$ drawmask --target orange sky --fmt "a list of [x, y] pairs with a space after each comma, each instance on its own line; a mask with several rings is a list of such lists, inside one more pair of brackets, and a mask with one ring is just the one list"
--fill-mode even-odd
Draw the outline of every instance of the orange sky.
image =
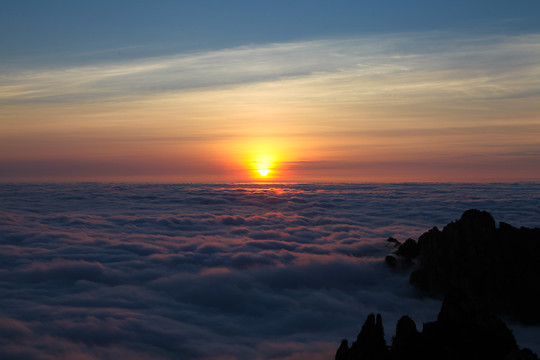
[[[0, 181], [85, 181], [218, 182], [271, 181], [311, 182], [418, 181], [540, 181], [540, 35], [475, 38], [454, 37], [441, 47], [439, 33], [383, 35], [246, 46], [227, 49], [58, 68], [36, 68], [4, 73], [0, 89]], [[268, 176], [262, 178], [257, 170], [269, 170]]]

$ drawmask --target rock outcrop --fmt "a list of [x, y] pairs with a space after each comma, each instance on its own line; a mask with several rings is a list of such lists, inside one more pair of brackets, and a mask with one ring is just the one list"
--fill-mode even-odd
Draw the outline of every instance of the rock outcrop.
[[509, 316], [526, 324], [540, 324], [540, 268], [539, 264], [540, 246], [540, 229], [517, 228], [502, 222], [496, 228], [494, 219], [488, 212], [476, 210], [467, 210], [460, 219], [445, 226], [442, 231], [435, 227], [418, 238], [418, 269], [411, 274], [410, 282], [427, 292], [444, 292], [455, 290], [465, 293], [469, 297], [478, 301], [490, 311]]
[[391, 268], [407, 268], [416, 264], [417, 268], [410, 276], [410, 282], [427, 293], [447, 293], [436, 321], [424, 324], [421, 333], [411, 318], [404, 316], [397, 323], [395, 336], [390, 347], [386, 347], [381, 316], [369, 315], [357, 339], [349, 349], [347, 340], [343, 341], [336, 354], [336, 360], [414, 360], [435, 359], [448, 360], [453, 359], [468, 360], [479, 359], [502, 360], [538, 360], [537, 356], [528, 349], [519, 349], [511, 331], [495, 314], [503, 314], [527, 324], [540, 324], [540, 229], [516, 228], [502, 221], [497, 228], [494, 218], [487, 212], [472, 209], [465, 212], [460, 219], [445, 226], [442, 231], [435, 227], [420, 236], [418, 240], [409, 239], [402, 243], [393, 238], [387, 240], [390, 245], [397, 249], [394, 255], [386, 256], [385, 261]]
[[408, 238], [404, 243], [399, 246], [396, 252], [396, 255], [403, 257], [406, 261], [409, 261], [419, 256], [420, 251], [420, 247], [419, 246], [415, 240], [411, 238]]
[[386, 256], [385, 261], [390, 267], [395, 268], [410, 268], [413, 264], [413, 260], [419, 256], [420, 250], [419, 244], [415, 240], [411, 238], [407, 239], [404, 243], [398, 242], [395, 238], [391, 237], [387, 239], [388, 244], [396, 249], [395, 256], [391, 255]]
[[348, 343], [346, 339], [343, 340], [336, 354], [336, 360], [382, 360], [388, 358], [388, 351], [384, 336], [384, 332], [381, 315], [369, 314], [360, 332], [357, 337], [357, 340], [352, 344], [351, 348], [348, 347]]
[[390, 347], [386, 347], [381, 316], [377, 315], [376, 320], [373, 314], [369, 315], [357, 339], [349, 349], [347, 340], [343, 340], [336, 354], [335, 360], [425, 360], [429, 359], [448, 360], [452, 359], [469, 360], [489, 359], [494, 360], [509, 360], [516, 359], [539, 360], [529, 349], [519, 349], [511, 332], [502, 321], [485, 309], [478, 303], [469, 299], [465, 294], [458, 292], [451, 292], [446, 296], [436, 321], [424, 324], [423, 330], [419, 332], [414, 321], [409, 316], [403, 316], [397, 324], [395, 336]]

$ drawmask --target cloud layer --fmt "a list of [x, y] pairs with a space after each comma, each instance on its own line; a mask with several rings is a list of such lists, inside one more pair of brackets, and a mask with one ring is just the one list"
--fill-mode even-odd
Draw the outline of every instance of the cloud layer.
[[[272, 359], [331, 358], [342, 337], [355, 337], [367, 313], [376, 311], [383, 314], [389, 341], [396, 321], [404, 313], [421, 323], [435, 318], [441, 304], [436, 300], [418, 298], [407, 282], [407, 274], [390, 271], [381, 261], [388, 251], [384, 239], [391, 235], [400, 239], [417, 236], [434, 225], [441, 226], [459, 217], [464, 210], [473, 207], [489, 210], [497, 220], [525, 226], [538, 226], [538, 184], [476, 185], [306, 185], [261, 187], [253, 185], [201, 186], [181, 185], [88, 185], [1, 185], [2, 203], [0, 210], [0, 318], [0, 352], [8, 359], [112, 359], [116, 358], [151, 359]], [[514, 327], [520, 343], [527, 346], [537, 330]]]

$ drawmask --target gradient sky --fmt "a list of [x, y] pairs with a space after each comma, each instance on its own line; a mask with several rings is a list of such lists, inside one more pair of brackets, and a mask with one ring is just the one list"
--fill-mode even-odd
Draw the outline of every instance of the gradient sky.
[[[140, 181], [161, 182], [324, 181], [328, 182], [407, 181], [540, 181], [540, 0], [499, 1], [252, 1], [47, 1], [3, 0], [0, 4], [0, 181]], [[260, 169], [271, 170], [267, 178], [257, 175]]]

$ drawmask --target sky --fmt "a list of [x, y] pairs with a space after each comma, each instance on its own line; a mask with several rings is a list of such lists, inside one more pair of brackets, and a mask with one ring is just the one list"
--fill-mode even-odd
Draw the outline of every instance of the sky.
[[82, 181], [179, 182], [279, 182], [540, 181], [540, 2], [536, 0], [500, 1], [236, 1], [20, 1], [4, 0], [0, 5], [0, 182]]

